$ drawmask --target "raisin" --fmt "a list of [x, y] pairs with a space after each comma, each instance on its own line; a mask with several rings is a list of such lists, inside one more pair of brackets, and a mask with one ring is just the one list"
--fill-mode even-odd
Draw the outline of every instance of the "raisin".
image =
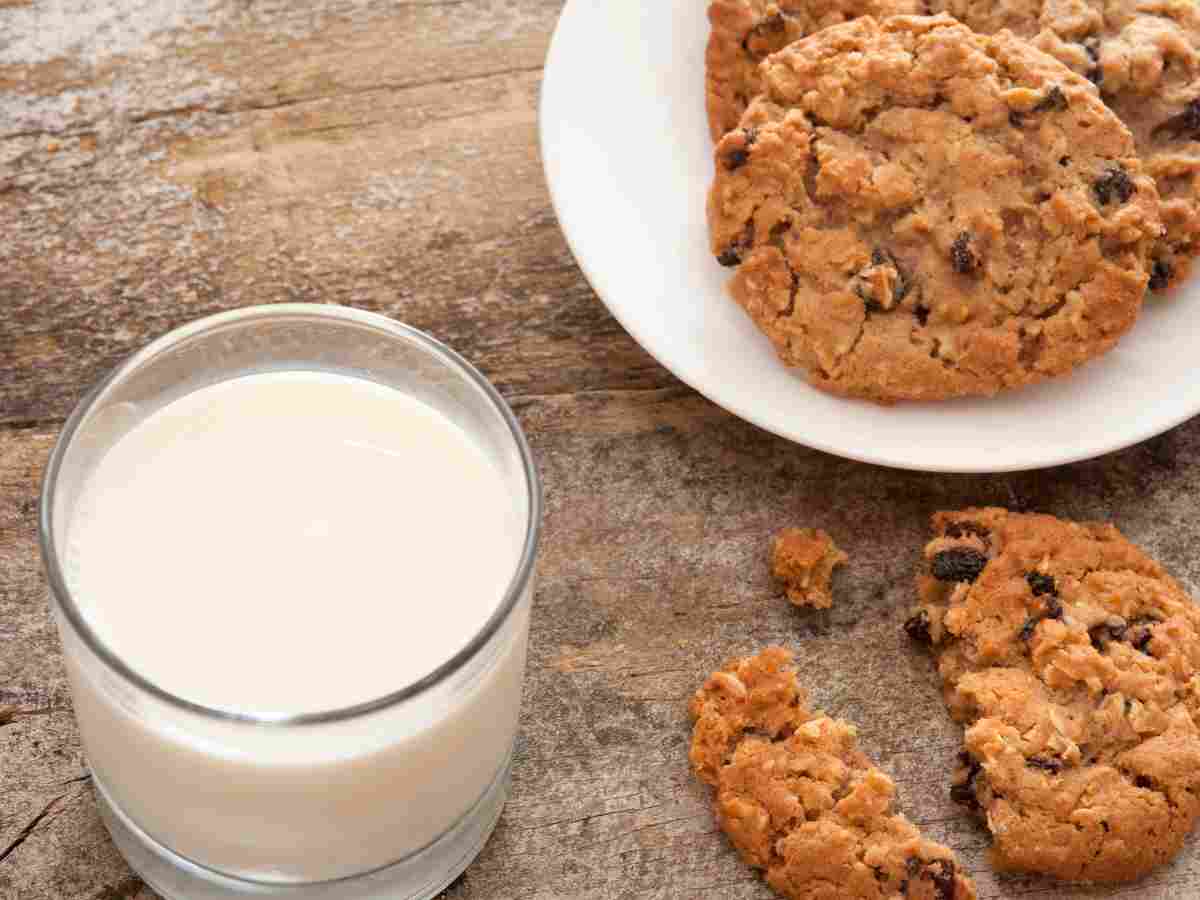
[[1200, 96], [1189, 102], [1184, 111], [1164, 121], [1153, 129], [1152, 136], [1164, 134], [1170, 137], [1192, 139], [1200, 138]]
[[1042, 112], [1050, 110], [1062, 111], [1067, 109], [1069, 104], [1066, 96], [1058, 85], [1054, 85], [1047, 93], [1032, 109], [1033, 112]]
[[933, 865], [934, 870], [933, 881], [940, 895], [939, 900], [954, 900], [956, 892], [956, 866], [952, 861], [944, 860], [938, 860]]
[[1148, 653], [1149, 644], [1153, 637], [1152, 629], [1148, 626], [1159, 623], [1160, 619], [1153, 616], [1142, 616], [1130, 620], [1128, 624], [1118, 625], [1104, 623], [1089, 628], [1089, 636], [1094, 647], [1101, 651], [1112, 641], [1128, 642], [1140, 652]]
[[968, 753], [964, 751], [959, 754], [960, 765], [968, 769], [964, 783], [951, 785], [950, 796], [953, 802], [973, 810], [981, 809], [975, 790], [975, 783], [977, 778], [982, 770], [982, 765]]
[[1062, 605], [1056, 595], [1049, 595], [1044, 602], [1046, 607], [1044, 618], [1048, 619], [1059, 620], [1063, 619], [1064, 610]]
[[1028, 572], [1025, 577], [1035, 597], [1047, 594], [1057, 595], [1057, 589], [1055, 581], [1053, 577], [1045, 574], [1034, 572]]
[[757, 139], [757, 129], [751, 127], [743, 130], [744, 144], [725, 155], [724, 162], [727, 170], [733, 171], [743, 166], [749, 161], [750, 149]]
[[746, 222], [742, 235], [739, 239], [732, 242], [717, 256], [718, 263], [726, 267], [731, 267], [740, 264], [742, 260], [742, 253], [753, 245], [754, 237], [754, 224], [752, 220]]
[[1151, 626], [1159, 623], [1160, 619], [1153, 616], [1139, 616], [1130, 620], [1129, 627], [1125, 639], [1138, 651], [1149, 655], [1149, 645], [1154, 636]]
[[1100, 205], [1106, 205], [1114, 197], [1121, 203], [1127, 202], [1137, 190], [1123, 167], [1116, 166], [1111, 168], [1093, 184], [1093, 188]]
[[1155, 260], [1153, 264], [1149, 281], [1149, 288], [1153, 291], [1160, 291], [1166, 289], [1174, 276], [1174, 270], [1171, 264], [1162, 260]]
[[930, 312], [929, 308], [919, 305], [914, 308], [914, 315], [917, 320], [918, 324], [922, 327], [926, 326]]
[[1100, 42], [1098, 37], [1088, 37], [1084, 44], [1084, 49], [1087, 50], [1087, 59], [1093, 64], [1087, 67], [1087, 71], [1086, 78], [1093, 84], [1098, 86], [1104, 79], [1104, 70], [1100, 66]]
[[1151, 779], [1143, 775], [1138, 775], [1135, 779], [1135, 786], [1142, 789], [1153, 789], [1153, 783]]
[[952, 785], [950, 791], [950, 797], [953, 802], [973, 810], [979, 809], [980, 805], [971, 784], [968, 783]]
[[927, 880], [933, 883], [938, 900], [954, 900], [956, 892], [956, 879], [957, 869], [954, 862], [942, 859], [927, 861], [914, 857], [908, 860], [907, 869], [910, 880]]
[[[1031, 639], [1038, 625], [1044, 620], [1058, 620], [1063, 617], [1064, 609], [1056, 594], [1043, 594], [1044, 610], [1029, 617], [1018, 634], [1019, 639], [1026, 642]], [[1039, 595], [1035, 588], [1035, 597]]]
[[930, 630], [930, 619], [927, 611], [922, 609], [908, 619], [904, 625], [904, 629], [910, 638], [920, 643], [927, 645], [932, 644], [932, 638]]
[[1097, 38], [1089, 38], [1082, 43], [1091, 63], [1086, 76], [1094, 85], [1100, 85], [1103, 80], [1103, 71], [1100, 64], [1099, 42]]
[[786, 24], [783, 14], [778, 12], [761, 20], [749, 30], [742, 42], [743, 50], [756, 58], [762, 55], [751, 49], [749, 45], [754, 38], [767, 38], [772, 35], [783, 34], [786, 30]]
[[1148, 655], [1148, 647], [1153, 637], [1153, 633], [1151, 629], [1147, 627], [1140, 627], [1129, 636], [1130, 644], [1140, 652], [1144, 653]]
[[968, 274], [976, 270], [979, 265], [979, 260], [970, 245], [971, 237], [969, 233], [964, 231], [957, 236], [951, 247], [951, 260], [955, 271], [961, 274]]
[[972, 535], [985, 539], [990, 536], [990, 530], [984, 526], [973, 522], [963, 520], [949, 523], [943, 532], [945, 536], [955, 538], [960, 538], [965, 536]]
[[933, 557], [931, 569], [934, 577], [941, 581], [954, 582], [974, 582], [987, 565], [987, 558], [981, 553], [973, 549], [960, 547], [943, 550]]
[[1125, 641], [1127, 630], [1127, 625], [1113, 625], [1105, 623], [1089, 628], [1089, 635], [1092, 645], [1098, 650], [1103, 651], [1106, 645], [1112, 641]]
[[1039, 769], [1056, 774], [1060, 772], [1064, 767], [1062, 761], [1054, 758], [1034, 756], [1026, 759], [1026, 765], [1031, 768]]

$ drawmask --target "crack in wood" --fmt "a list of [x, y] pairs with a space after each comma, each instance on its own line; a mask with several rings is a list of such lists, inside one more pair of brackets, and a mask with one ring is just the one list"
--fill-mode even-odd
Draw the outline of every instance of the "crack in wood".
[[[610, 838], [586, 845], [577, 849], [590, 851], [601, 848], [644, 831], [686, 821], [691, 821], [711, 817], [710, 813], [706, 811], [699, 813], [640, 826], [621, 833]], [[602, 859], [612, 859], [628, 853], [643, 853], [647, 848], [637, 847], [604, 857]], [[688, 833], [688, 838], [693, 839], [699, 835], [716, 833], [716, 829], [698, 833]]]
[[[540, 64], [532, 66], [518, 66], [477, 74], [458, 77], [451, 75], [431, 79], [371, 85], [351, 90], [294, 97], [273, 102], [249, 103], [226, 102], [209, 107], [199, 104], [191, 104], [159, 110], [152, 110], [130, 116], [128, 120], [131, 124], [140, 125], [162, 120], [205, 114], [221, 117], [256, 112], [268, 112], [325, 101], [334, 101], [376, 93], [399, 93], [442, 85], [466, 84], [514, 75], [542, 72], [544, 66]], [[28, 138], [54, 138], [59, 140], [94, 133], [97, 123], [91, 121], [60, 130], [28, 130], [0, 134], [0, 142]]]
[[18, 719], [35, 716], [50, 715], [62, 712], [71, 712], [71, 707], [59, 706], [57, 707], [46, 707], [26, 710], [13, 707], [0, 708], [0, 727], [11, 724]]
[[65, 418], [40, 418], [18, 419], [6, 420], [0, 419], [0, 428], [4, 428], [12, 431], [33, 430], [44, 427], [53, 428], [59, 427], [65, 419]]
[[591, 821], [600, 819], [615, 815], [641, 812], [659, 807], [663, 804], [656, 804], [649, 806], [641, 806], [584, 815], [579, 817], [559, 820], [527, 826], [515, 829], [519, 831], [532, 832], [555, 827], [561, 825], [568, 825], [578, 823], [586, 824]]
[[0, 853], [0, 863], [2, 863], [33, 834], [34, 830], [48, 817], [61, 800], [66, 798], [69, 794], [62, 794], [48, 802], [43, 808]]
[[[250, 112], [269, 112], [322, 101], [333, 101], [377, 93], [399, 93], [433, 86], [463, 84], [520, 74], [529, 74], [542, 71], [543, 66], [539, 64], [535, 66], [512, 67], [464, 77], [446, 76], [432, 79], [372, 85], [350, 90], [290, 98], [272, 102], [242, 104], [234, 102], [208, 107], [194, 104], [135, 115], [130, 120], [139, 124], [160, 119], [204, 113], [220, 116], [233, 115]], [[329, 128], [350, 128], [360, 123], [348, 123]]]

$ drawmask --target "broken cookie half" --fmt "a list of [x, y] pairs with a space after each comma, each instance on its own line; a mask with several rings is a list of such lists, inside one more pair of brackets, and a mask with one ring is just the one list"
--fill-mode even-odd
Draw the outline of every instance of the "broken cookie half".
[[854, 725], [810, 711], [797, 679], [790, 651], [772, 646], [755, 656], [737, 659], [710, 676], [691, 701], [690, 711], [695, 723], [689, 759], [698, 777], [716, 788], [715, 813], [721, 826], [745, 862], [764, 871], [767, 882], [783, 896], [797, 900], [852, 897], [867, 900], [973, 900], [976, 896], [972, 881], [962, 872], [951, 849], [923, 838], [917, 828], [894, 810], [894, 782], [858, 750]]

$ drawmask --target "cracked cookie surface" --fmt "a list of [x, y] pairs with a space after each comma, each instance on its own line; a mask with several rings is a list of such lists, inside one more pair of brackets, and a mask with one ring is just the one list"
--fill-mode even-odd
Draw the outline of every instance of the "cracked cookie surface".
[[716, 174], [708, 202], [711, 247], [719, 263], [735, 268], [730, 293], [771, 341], [784, 363], [806, 371], [811, 382], [824, 390], [885, 402], [993, 394], [1067, 372], [1110, 349], [1135, 320], [1146, 288], [1148, 247], [1160, 234], [1157, 191], [1134, 154], [1133, 139], [1084, 79], [1010, 34], [983, 38], [945, 15], [936, 17], [862, 18], [818, 32], [771, 56], [762, 66], [765, 92], [716, 148]]
[[1200, 7], [1192, 0], [1030, 0], [930, 0], [932, 10], [948, 12], [978, 32], [991, 34], [1007, 28], [1094, 82], [1105, 101], [1133, 133], [1146, 173], [1155, 178], [1162, 201], [1162, 217], [1167, 232], [1152, 248], [1151, 287], [1158, 291], [1183, 277], [1200, 247]]
[[961, 871], [951, 850], [924, 838], [907, 819], [893, 811], [895, 784], [858, 749], [854, 725], [810, 711], [798, 682], [790, 651], [772, 646], [757, 655], [736, 660], [711, 675], [693, 697], [689, 710], [695, 722], [690, 758], [697, 776], [717, 789], [715, 810], [719, 823], [745, 862], [764, 871], [767, 882], [783, 896], [797, 900], [974, 900], [973, 882]]
[[924, 550], [925, 566], [917, 581], [922, 605], [905, 627], [911, 636], [933, 646], [950, 714], [966, 727], [961, 765], [953, 780], [952, 798], [983, 816], [993, 836], [992, 861], [1000, 868], [1044, 873], [1077, 881], [1123, 881], [1139, 878], [1176, 855], [1200, 810], [1200, 608], [1162, 568], [1108, 524], [1065, 522], [1049, 516], [1011, 513], [1002, 509], [969, 509], [934, 515], [934, 537]]
[[829, 26], [865, 15], [883, 17], [899, 14], [914, 14], [924, 11], [924, 0], [711, 0], [708, 11], [711, 30], [706, 52], [706, 107], [712, 139], [715, 143], [726, 133], [736, 128], [750, 101], [763, 90], [758, 67], [766, 57], [793, 42]]

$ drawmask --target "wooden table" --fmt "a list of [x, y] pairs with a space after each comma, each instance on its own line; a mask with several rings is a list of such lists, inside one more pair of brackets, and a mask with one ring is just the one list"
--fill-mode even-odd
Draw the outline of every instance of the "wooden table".
[[[943, 711], [929, 661], [903, 635], [914, 563], [931, 510], [974, 503], [1019, 503], [1070, 517], [1111, 517], [1193, 588], [1200, 588], [1200, 422], [1104, 460], [1014, 477], [941, 477], [890, 471], [836, 459], [774, 438], [730, 416], [674, 381], [610, 319], [572, 261], [550, 207], [538, 159], [536, 109], [543, 57], [561, 3], [556, 0], [125, 0], [73, 5], [62, 0], [0, 0], [0, 704], [17, 708], [12, 722], [0, 723], [0, 896], [8, 900], [146, 900], [154, 895], [123, 864], [97, 819], [40, 570], [34, 530], [40, 474], [62, 421], [87, 386], [124, 355], [171, 327], [225, 308], [274, 301], [339, 302], [382, 312], [432, 332], [474, 360], [508, 397], [527, 429], [545, 478], [547, 510], [525, 703], [512, 799], [491, 844], [445, 897], [608, 900], [631, 898], [765, 898], [771, 895], [715, 833], [705, 792], [687, 773], [685, 698], [721, 659], [779, 641], [797, 648], [817, 704], [860, 723], [865, 746], [899, 782], [908, 815], [960, 852], [985, 897], [1200, 897], [1200, 854], [1194, 841], [1174, 865], [1125, 890], [1065, 890], [1037, 878], [998, 878], [985, 863], [986, 834], [947, 799], [947, 777], [959, 736]], [[833, 611], [795, 612], [768, 579], [765, 560], [770, 533], [792, 522], [825, 526], [851, 554]]]

